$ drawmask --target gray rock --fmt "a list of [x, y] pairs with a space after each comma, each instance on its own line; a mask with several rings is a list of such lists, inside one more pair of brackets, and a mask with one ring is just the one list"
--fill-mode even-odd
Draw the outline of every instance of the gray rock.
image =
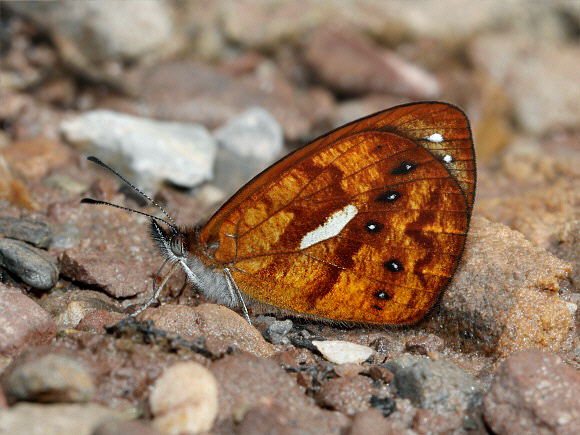
[[47, 223], [24, 218], [7, 217], [0, 217], [0, 233], [6, 237], [27, 242], [39, 248], [47, 248], [51, 242], [52, 234], [51, 229]]
[[5, 393], [11, 402], [26, 401], [55, 402], [87, 402], [93, 398], [95, 391], [95, 385], [84, 367], [76, 360], [68, 356], [60, 354], [48, 354], [39, 358], [24, 362], [14, 367], [3, 377], [2, 386]]
[[95, 110], [83, 114], [74, 119], [62, 122], [60, 128], [66, 139], [75, 146], [85, 152], [95, 155], [113, 167], [140, 187], [155, 189], [164, 181], [168, 181], [179, 186], [190, 188], [212, 178], [214, 161], [217, 149], [216, 142], [204, 126], [191, 124], [159, 121], [127, 115], [106, 110]]
[[59, 270], [56, 264], [50, 259], [46, 253], [21, 241], [5, 238], [0, 239], [0, 266], [6, 269], [17, 276], [26, 283], [36, 288], [46, 290], [52, 288], [57, 282], [59, 275]]
[[280, 154], [283, 144], [283, 133], [281, 128], [277, 121], [269, 112], [262, 108], [258, 107], [253, 107], [232, 119], [213, 133], [220, 146], [241, 157], [251, 157], [265, 161], [272, 161]]
[[403, 354], [399, 357], [386, 363], [385, 367], [395, 374], [394, 383], [399, 397], [410, 399], [414, 405], [440, 414], [453, 414], [477, 407], [483, 399], [483, 392], [473, 377], [462, 369], [444, 360], [433, 361], [426, 358], [412, 356]]
[[289, 319], [282, 321], [275, 321], [270, 324], [266, 328], [263, 333], [265, 339], [270, 342], [274, 344], [287, 344], [290, 340], [285, 336], [289, 333], [293, 326], [293, 322]]

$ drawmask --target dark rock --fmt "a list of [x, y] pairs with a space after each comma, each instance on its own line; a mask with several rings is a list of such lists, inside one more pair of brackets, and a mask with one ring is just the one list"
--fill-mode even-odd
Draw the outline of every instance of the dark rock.
[[0, 234], [1, 234], [8, 238], [20, 240], [31, 244], [39, 248], [47, 248], [51, 242], [52, 234], [51, 229], [47, 223], [24, 218], [6, 217], [0, 217]]
[[0, 238], [0, 267], [5, 268], [27, 284], [37, 289], [47, 290], [53, 287], [57, 282], [59, 275], [59, 269], [46, 252], [33, 247], [24, 242], [16, 240], [4, 238]]
[[410, 399], [414, 405], [441, 414], [449, 414], [460, 413], [477, 406], [483, 398], [483, 393], [473, 377], [460, 368], [444, 360], [432, 361], [426, 358], [409, 356], [404, 354], [398, 358], [386, 363], [385, 366], [395, 374], [394, 384], [399, 397]]

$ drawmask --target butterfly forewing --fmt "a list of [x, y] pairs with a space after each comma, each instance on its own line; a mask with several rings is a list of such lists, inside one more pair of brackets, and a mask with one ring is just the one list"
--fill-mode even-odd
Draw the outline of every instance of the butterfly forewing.
[[218, 211], [202, 231], [201, 242], [205, 247], [220, 241], [213, 260], [218, 265], [229, 268], [241, 291], [250, 298], [283, 311], [318, 318], [346, 321], [391, 324], [403, 324], [419, 320], [433, 305], [455, 270], [464, 245], [474, 196], [475, 182], [474, 150], [467, 118], [459, 109], [443, 103], [418, 103], [387, 110], [342, 127], [312, 142], [269, 168], [249, 183]]

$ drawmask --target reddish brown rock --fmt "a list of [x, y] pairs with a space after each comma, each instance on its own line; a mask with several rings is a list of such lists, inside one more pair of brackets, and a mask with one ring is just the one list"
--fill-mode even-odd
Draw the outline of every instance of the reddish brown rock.
[[56, 335], [57, 329], [55, 324], [50, 315], [31, 299], [27, 297], [20, 292], [0, 284], [0, 355], [9, 356], [14, 356], [18, 354], [23, 350], [29, 347], [50, 343]]
[[219, 392], [220, 408], [216, 425], [223, 425], [231, 421], [237, 415], [244, 415], [248, 412], [252, 412], [248, 418], [257, 419], [272, 418], [270, 411], [250, 411], [254, 408], [266, 406], [271, 409], [285, 409], [285, 414], [280, 421], [291, 421], [295, 430], [310, 431], [314, 428], [321, 433], [339, 432], [350, 424], [349, 419], [342, 414], [321, 409], [317, 407], [312, 399], [304, 394], [291, 377], [273, 361], [259, 358], [246, 354], [233, 354], [213, 363], [210, 368], [219, 383]]
[[105, 333], [105, 327], [110, 326], [127, 317], [125, 314], [110, 311], [102, 309], [97, 309], [86, 315], [79, 323], [76, 327], [77, 330], [98, 333]]
[[435, 314], [428, 320], [427, 328], [438, 334], [445, 333], [445, 339], [457, 341], [466, 349], [475, 349], [504, 356], [519, 349], [531, 347], [540, 347], [556, 351], [562, 349], [568, 341], [573, 330], [573, 307], [559, 296], [560, 281], [566, 278], [572, 268], [570, 264], [557, 258], [545, 250], [531, 244], [520, 233], [513, 231], [501, 224], [493, 223], [476, 216], [472, 221], [462, 259], [450, 284], [443, 294]]
[[342, 378], [332, 379], [325, 383], [317, 394], [318, 402], [322, 405], [349, 415], [352, 415], [370, 408], [370, 397], [377, 391], [372, 387], [370, 378], [359, 375]]
[[207, 347], [213, 352], [217, 354], [225, 352], [230, 346], [234, 346], [244, 351], [260, 356], [266, 357], [274, 354], [274, 347], [263, 338], [259, 331], [247, 322], [243, 317], [226, 307], [213, 304], [203, 304], [196, 307], [191, 307], [183, 305], [174, 305], [168, 304], [156, 309], [148, 309], [139, 316], [139, 320], [152, 320], [157, 328], [176, 333], [187, 339], [193, 339], [201, 336], [205, 337]]
[[436, 79], [426, 72], [408, 63], [394, 53], [378, 46], [362, 36], [357, 30], [347, 26], [341, 27], [322, 26], [314, 31], [306, 48], [305, 58], [308, 63], [314, 70], [319, 79], [339, 93], [348, 95], [370, 93], [377, 93], [396, 94], [418, 99], [432, 98], [439, 93], [439, 86]]
[[524, 433], [557, 434], [580, 434], [580, 375], [577, 370], [564, 363], [560, 357], [535, 349], [530, 349], [513, 354], [503, 362], [484, 400], [484, 414], [485, 420], [495, 434]]

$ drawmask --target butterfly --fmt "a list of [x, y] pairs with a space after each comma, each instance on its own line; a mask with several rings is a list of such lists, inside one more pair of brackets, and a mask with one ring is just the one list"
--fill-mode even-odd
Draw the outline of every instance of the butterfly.
[[[151, 216], [151, 235], [167, 262], [183, 269], [189, 282], [208, 298], [233, 308], [241, 308], [249, 322], [247, 304], [267, 311], [324, 321], [347, 323], [404, 325], [418, 321], [433, 307], [453, 275], [463, 252], [475, 196], [476, 175], [475, 152], [469, 120], [462, 110], [450, 104], [437, 102], [421, 102], [397, 106], [354, 121], [321, 136], [286, 156], [259, 174], [239, 190], [203, 225], [179, 228], [163, 209], [170, 222]], [[143, 309], [160, 296], [162, 284]], [[86, 198], [82, 202], [104, 203]], [[94, 157], [89, 159], [108, 167]]]

